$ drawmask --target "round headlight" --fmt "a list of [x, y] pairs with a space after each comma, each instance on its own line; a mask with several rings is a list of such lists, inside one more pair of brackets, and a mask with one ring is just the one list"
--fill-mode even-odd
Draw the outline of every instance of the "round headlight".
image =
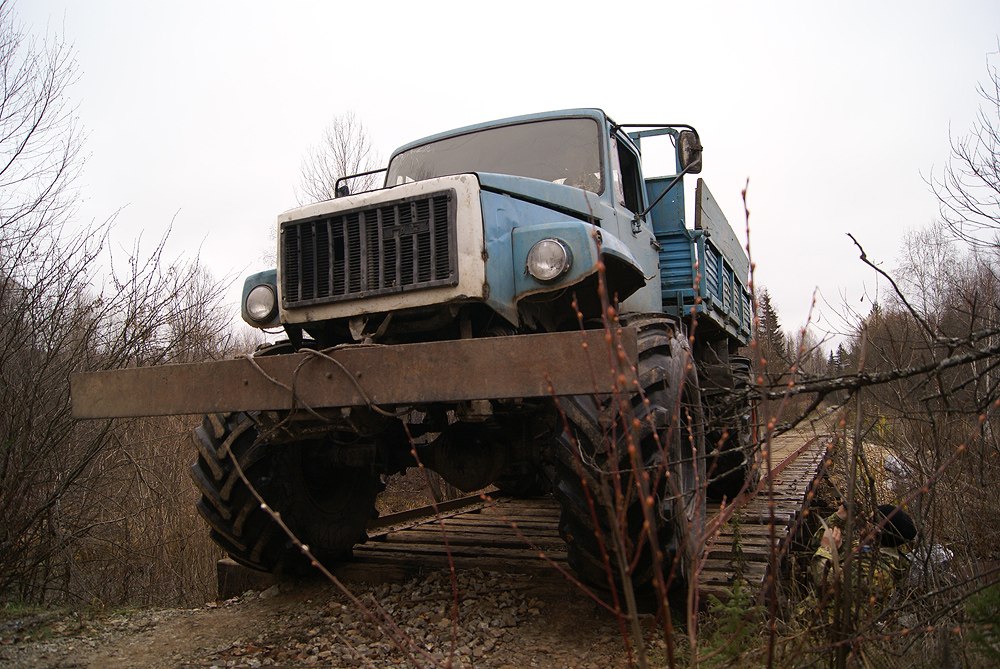
[[572, 260], [570, 251], [566, 244], [556, 238], [548, 238], [536, 242], [527, 253], [526, 269], [531, 276], [540, 281], [550, 281], [557, 278], [569, 270]]
[[276, 296], [272, 287], [268, 285], [258, 285], [251, 290], [246, 299], [246, 310], [248, 314], [254, 321], [261, 322], [267, 322], [273, 317], [277, 304]]

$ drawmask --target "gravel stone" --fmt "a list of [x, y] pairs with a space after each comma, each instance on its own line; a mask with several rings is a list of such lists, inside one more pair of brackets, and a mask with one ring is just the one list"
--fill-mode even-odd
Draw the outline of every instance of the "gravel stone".
[[[433, 571], [403, 583], [350, 586], [355, 597], [363, 603], [364, 610], [328, 583], [282, 584], [196, 609], [152, 610], [95, 621], [73, 622], [72, 618], [46, 620], [46, 633], [60, 636], [43, 642], [35, 629], [17, 629], [12, 640], [0, 630], [0, 665], [35, 669], [66, 666], [233, 667], [310, 666], [337, 667], [472, 667], [490, 669], [505, 667], [611, 667], [628, 666], [615, 621], [568, 585], [556, 594], [539, 595], [536, 577], [472, 570], [456, 572], [457, 609], [451, 574], [447, 570]], [[161, 644], [155, 649], [148, 640], [155, 636]]]

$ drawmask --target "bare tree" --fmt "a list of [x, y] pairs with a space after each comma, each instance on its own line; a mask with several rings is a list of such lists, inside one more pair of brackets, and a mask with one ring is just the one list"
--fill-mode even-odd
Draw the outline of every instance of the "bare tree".
[[[941, 203], [941, 228], [910, 233], [904, 241], [901, 262], [893, 274], [881, 268], [856, 241], [862, 261], [889, 283], [891, 290], [857, 325], [856, 332], [836, 357], [826, 377], [799, 378], [792, 388], [762, 388], [763, 395], [776, 398], [795, 393], [815, 398], [807, 407], [814, 410], [822, 399], [834, 400], [840, 409], [840, 426], [855, 425], [850, 437], [847, 472], [856, 467], [859, 498], [868, 515], [875, 504], [893, 503], [906, 507], [921, 530], [907, 586], [889, 601], [857, 600], [849, 587], [840, 591], [848, 618], [838, 618], [839, 632], [814, 644], [838, 643], [837, 666], [845, 666], [848, 647], [869, 666], [885, 666], [929, 660], [944, 666], [950, 656], [968, 653], [952, 633], [968, 622], [969, 604], [985, 591], [998, 601], [996, 499], [983, 493], [1000, 484], [1000, 437], [1000, 277], [996, 271], [1000, 245], [1000, 73], [991, 66], [987, 84], [979, 88], [985, 102], [969, 134], [952, 140], [952, 157], [943, 174], [930, 182]], [[911, 627], [926, 630], [923, 636], [906, 638]]]
[[[301, 165], [301, 180], [297, 195], [300, 205], [334, 198], [336, 183], [339, 178], [378, 169], [382, 159], [373, 147], [365, 125], [351, 111], [334, 117], [325, 129], [321, 142], [309, 150]], [[379, 175], [366, 175], [355, 179], [347, 185], [354, 192], [375, 188], [379, 181]]]
[[942, 219], [955, 237], [975, 247], [988, 249], [995, 253], [1000, 247], [1000, 72], [995, 65], [987, 64], [988, 80], [978, 87], [983, 102], [969, 133], [951, 139], [952, 157], [941, 176], [930, 180], [930, 184], [939, 200]]
[[[81, 601], [121, 601], [135, 598], [138, 576], [127, 584], [126, 565], [139, 565], [131, 574], [151, 573], [147, 559], [163, 554], [155, 544], [194, 547], [185, 537], [203, 535], [189, 505], [190, 486], [176, 487], [165, 471], [182, 472], [191, 456], [186, 433], [166, 420], [126, 423], [72, 420], [68, 381], [72, 372], [218, 356], [227, 326], [219, 307], [221, 288], [195, 261], [164, 263], [162, 241], [148, 254], [135, 249], [109, 271], [108, 236], [112, 221], [93, 227], [76, 227], [73, 218], [82, 137], [74, 122], [69, 88], [76, 76], [72, 50], [58, 36], [35, 40], [18, 23], [10, 2], [0, 3], [0, 382], [0, 559], [0, 597], [41, 601], [74, 597]], [[158, 574], [189, 575], [189, 556], [175, 553], [175, 562]], [[157, 517], [178, 508], [174, 498], [184, 503], [170, 524]], [[184, 457], [167, 467], [158, 464], [165, 454]]]
[[5, 241], [2, 251], [6, 262], [32, 248], [33, 234], [46, 225], [64, 216], [75, 201], [71, 188], [79, 169], [80, 134], [73, 120], [74, 106], [65, 93], [77, 76], [72, 50], [57, 36], [47, 36], [41, 46], [20, 27], [8, 0], [0, 3], [0, 160], [0, 225]]

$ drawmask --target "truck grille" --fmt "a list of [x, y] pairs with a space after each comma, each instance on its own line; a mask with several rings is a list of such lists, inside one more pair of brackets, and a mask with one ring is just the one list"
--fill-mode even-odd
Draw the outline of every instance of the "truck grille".
[[458, 281], [456, 241], [456, 211], [454, 191], [446, 191], [402, 199], [379, 205], [306, 220], [284, 223], [281, 230], [282, 284], [283, 306], [288, 307], [334, 302], [437, 286], [456, 285]]

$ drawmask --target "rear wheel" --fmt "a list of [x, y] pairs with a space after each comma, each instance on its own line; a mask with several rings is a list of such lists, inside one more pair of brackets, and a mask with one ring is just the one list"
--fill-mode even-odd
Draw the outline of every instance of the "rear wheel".
[[[297, 537], [322, 561], [337, 559], [349, 553], [353, 545], [366, 540], [365, 529], [369, 520], [376, 515], [374, 501], [383, 487], [379, 477], [366, 468], [347, 467], [329, 462], [330, 445], [320, 441], [270, 444], [258, 438], [258, 429], [253, 413], [209, 414], [193, 434], [199, 457], [191, 468], [192, 477], [202, 496], [197, 505], [198, 513], [209, 523], [211, 538], [242, 565], [265, 571], [302, 571], [308, 568], [308, 561], [251, 491], [251, 485]], [[240, 476], [236, 462], [247, 480]]]
[[711, 381], [705, 380], [703, 384], [703, 401], [707, 415], [706, 422], [710, 426], [706, 435], [708, 486], [708, 497], [715, 499], [733, 499], [744, 490], [755, 487], [760, 476], [760, 454], [752, 434], [754, 407], [750, 397], [752, 383], [749, 359], [733, 356], [727, 365], [715, 365], [711, 367]]
[[[638, 327], [638, 379], [642, 390], [616, 405], [615, 399], [575, 396], [559, 401], [568, 425], [556, 450], [554, 491], [561, 504], [560, 532], [567, 543], [569, 563], [584, 581], [604, 587], [621, 582], [623, 573], [635, 587], [649, 584], [661, 570], [678, 578], [685, 574], [694, 557], [698, 537], [704, 524], [704, 445], [700, 396], [687, 340], [671, 321], [661, 316], [641, 316], [623, 320], [623, 325]], [[629, 452], [634, 445], [635, 460]]]

